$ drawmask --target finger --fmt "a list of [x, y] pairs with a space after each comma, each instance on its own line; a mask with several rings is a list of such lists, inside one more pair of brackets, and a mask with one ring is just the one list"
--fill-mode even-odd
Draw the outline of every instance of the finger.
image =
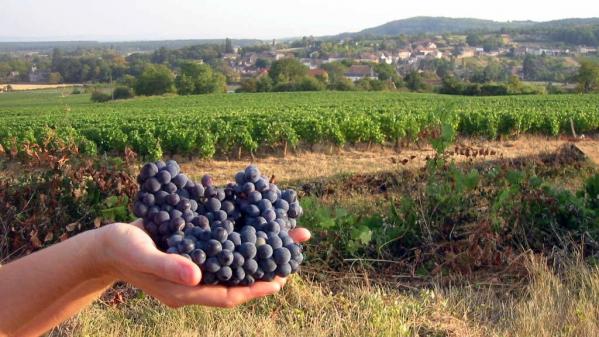
[[243, 287], [235, 287], [229, 288], [222, 286], [204, 286], [194, 287], [184, 286], [163, 280], [150, 275], [139, 274], [130, 276], [131, 281], [134, 285], [143, 289], [167, 305], [177, 307], [185, 305], [201, 305], [230, 308], [247, 302], [260, 297], [271, 295], [279, 291], [281, 288], [280, 282], [257, 282], [251, 286]]
[[131, 223], [130, 224], [141, 229], [145, 230], [144, 227], [143, 223], [143, 219], [138, 219], [136, 220]]
[[186, 302], [194, 304], [201, 304], [211, 306], [230, 308], [247, 302], [257, 298], [272, 295], [281, 290], [281, 284], [277, 282], [257, 282], [248, 287], [236, 287], [210, 286], [198, 287], [194, 291], [187, 293]]
[[285, 278], [282, 278], [278, 276], [276, 277], [275, 278], [273, 282], [275, 282], [279, 284], [282, 289], [285, 285], [287, 281], [287, 280], [286, 276]]
[[167, 254], [159, 251], [153, 247], [145, 249], [139, 250], [133, 255], [132, 263], [132, 267], [143, 272], [152, 274], [160, 278], [183, 285], [190, 286], [194, 286], [199, 284], [202, 275], [199, 267], [191, 261], [181, 256], [174, 254]]
[[311, 234], [307, 229], [303, 228], [297, 228], [290, 231], [289, 232], [290, 237], [297, 243], [301, 243], [309, 240], [311, 236]]

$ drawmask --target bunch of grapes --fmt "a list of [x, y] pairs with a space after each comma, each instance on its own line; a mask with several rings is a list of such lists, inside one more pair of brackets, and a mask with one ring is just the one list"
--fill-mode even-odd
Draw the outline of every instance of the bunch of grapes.
[[203, 272], [202, 284], [249, 285], [257, 281], [271, 281], [276, 276], [285, 277], [297, 272], [303, 259], [301, 246], [293, 242], [287, 231], [296, 227], [297, 220], [303, 213], [295, 191], [289, 189], [282, 191], [261, 174], [257, 167], [251, 166], [236, 174], [235, 181], [222, 188], [215, 186], [211, 177], [207, 175], [202, 178], [201, 183], [196, 183], [183, 174], [175, 161], [145, 163], [138, 177], [140, 188], [134, 207], [134, 214], [143, 219], [145, 229], [163, 252], [182, 255], [197, 264]]

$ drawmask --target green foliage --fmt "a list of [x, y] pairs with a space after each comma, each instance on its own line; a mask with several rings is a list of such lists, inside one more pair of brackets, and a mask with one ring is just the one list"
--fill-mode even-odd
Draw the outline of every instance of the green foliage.
[[589, 206], [597, 211], [599, 216], [599, 174], [595, 174], [595, 175], [588, 179], [585, 184], [584, 189], [585, 195], [588, 201]]
[[271, 67], [269, 71], [269, 75], [275, 84], [275, 85], [287, 83], [298, 83], [306, 76], [308, 72], [308, 68], [296, 59], [286, 58], [273, 62]]
[[111, 100], [112, 98], [111, 94], [104, 92], [100, 90], [96, 90], [92, 92], [91, 97], [91, 101], [97, 103], [101, 103], [106, 102]]
[[334, 62], [326, 63], [322, 65], [322, 69], [324, 69], [328, 74], [329, 78], [329, 82], [334, 85], [341, 81], [348, 80], [345, 78], [345, 74], [349, 68], [344, 64], [340, 62], [336, 61]]
[[430, 88], [429, 87], [424, 80], [422, 76], [419, 72], [414, 70], [407, 74], [404, 79], [407, 88], [413, 91], [421, 92], [424, 91], [428, 91], [426, 90]]
[[[592, 133], [599, 129], [599, 95], [585, 95], [480, 97], [446, 96], [424, 94], [348, 92], [286, 93], [253, 95], [215, 95], [162, 97], [116, 101], [108, 105], [91, 105], [88, 96], [76, 95], [61, 97], [59, 91], [43, 91], [35, 94], [15, 92], [3, 94], [0, 98], [0, 144], [9, 149], [14, 140], [18, 149], [22, 149], [26, 141], [38, 142], [49, 127], [72, 130], [73, 136], [93, 150], [92, 143], [99, 152], [121, 152], [128, 146], [140, 154], [158, 157], [157, 153], [192, 155], [229, 154], [239, 147], [250, 152], [265, 149], [282, 149], [285, 143], [325, 144], [330, 143], [340, 145], [364, 142], [376, 144], [394, 144], [398, 141], [418, 141], [425, 129], [438, 128], [446, 110], [451, 106], [451, 123], [456, 135], [494, 137], [523, 133], [554, 135], [570, 132], [570, 118], [579, 133]], [[65, 118], [67, 107], [71, 113]], [[270, 81], [269, 77], [263, 76], [265, 82]]]
[[350, 79], [343, 77], [333, 81], [335, 82], [331, 81], [331, 84], [327, 87], [331, 90], [340, 91], [351, 91], [356, 90], [355, 85]]
[[524, 79], [531, 81], [552, 81], [559, 82], [570, 81], [575, 76], [576, 68], [568, 63], [565, 58], [528, 55], [524, 58], [522, 71], [523, 73]]
[[443, 79], [439, 92], [443, 94], [473, 96], [492, 96], [515, 95], [522, 95], [543, 94], [547, 92], [544, 87], [529, 85], [524, 85], [516, 75], [511, 77], [508, 82], [502, 83], [487, 83], [483, 84], [462, 82], [452, 76], [449, 76]]
[[127, 87], [118, 87], [114, 89], [113, 96], [115, 100], [124, 99], [129, 99], [133, 97], [134, 97], [133, 91], [129, 88]]
[[175, 85], [177, 89], [178, 94], [183, 95], [218, 93], [223, 93], [226, 89], [226, 80], [224, 75], [218, 72], [215, 72], [209, 65], [191, 62], [186, 62], [180, 65], [181, 70], [175, 81]]
[[312, 230], [323, 231], [334, 235], [335, 239], [331, 240], [327, 240], [326, 244], [330, 245], [330, 249], [338, 249], [353, 256], [359, 255], [373, 241], [373, 229], [381, 228], [382, 219], [378, 216], [363, 217], [352, 214], [343, 208], [332, 208], [321, 205], [318, 199], [311, 197], [301, 199], [302, 205], [305, 211], [302, 221], [302, 225]]
[[174, 77], [169, 68], [163, 65], [147, 65], [135, 83], [135, 90], [136, 94], [145, 96], [160, 95], [167, 93], [172, 92], [173, 88]]
[[297, 87], [297, 91], [321, 91], [325, 89], [325, 85], [322, 82], [315, 78], [311, 77], [305, 77], [298, 83]]
[[190, 95], [194, 94], [195, 89], [195, 85], [193, 79], [189, 76], [185, 74], [181, 74], [176, 77], [175, 82], [175, 86], [177, 89], [177, 93], [180, 95]]
[[269, 60], [268, 59], [258, 58], [256, 61], [255, 66], [260, 69], [267, 69], [270, 65], [271, 64]]
[[599, 64], [588, 60], [584, 60], [581, 62], [581, 66], [576, 77], [579, 84], [578, 89], [580, 92], [587, 93], [599, 90]]

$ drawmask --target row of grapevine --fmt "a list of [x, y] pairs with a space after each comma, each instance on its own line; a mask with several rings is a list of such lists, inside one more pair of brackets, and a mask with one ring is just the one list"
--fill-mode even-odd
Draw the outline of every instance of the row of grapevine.
[[321, 93], [286, 93], [243, 95], [221, 95], [143, 98], [109, 104], [71, 103], [68, 97], [46, 105], [37, 103], [0, 104], [0, 143], [3, 147], [18, 146], [24, 143], [40, 143], [52, 138], [76, 142], [83, 151], [91, 153], [120, 152], [129, 147], [148, 157], [158, 157], [165, 153], [190, 154], [208, 157], [237, 150], [252, 152], [265, 148], [281, 148], [294, 147], [301, 143], [309, 145], [327, 143], [339, 145], [361, 143], [384, 144], [406, 139], [413, 140], [425, 129], [449, 117], [458, 134], [495, 138], [501, 135], [528, 133], [556, 135], [570, 131], [572, 120], [577, 132], [586, 133], [599, 131], [599, 95], [589, 95], [482, 97], [462, 97], [420, 94], [319, 92]]

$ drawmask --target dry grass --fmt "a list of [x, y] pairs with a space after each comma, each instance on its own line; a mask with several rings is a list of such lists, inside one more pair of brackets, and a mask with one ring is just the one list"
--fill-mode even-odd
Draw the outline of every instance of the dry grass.
[[9, 85], [11, 86], [13, 91], [21, 91], [34, 90], [45, 89], [64, 88], [76, 86], [77, 85], [71, 84], [0, 84], [0, 87], [5, 87]]
[[[364, 336], [494, 336], [498, 337], [527, 336], [583, 336], [599, 336], [599, 269], [587, 265], [578, 260], [563, 262], [558, 269], [559, 274], [548, 268], [545, 260], [531, 256], [528, 262], [530, 278], [517, 284], [481, 284], [473, 283], [457, 286], [436, 286], [406, 291], [402, 285], [369, 280], [349, 273], [331, 283], [322, 283], [306, 280], [307, 274], [294, 277], [281, 294], [230, 310], [189, 307], [176, 310], [166, 308], [151, 298], [137, 298], [115, 307], [98, 302], [48, 335], [52, 337], [73, 336], [179, 336]], [[421, 166], [431, 149], [406, 149], [400, 154], [387, 150], [366, 151], [362, 149], [331, 154], [324, 152], [304, 153], [283, 158], [272, 156], [255, 160], [266, 174], [275, 174], [280, 181], [311, 179], [345, 173], [369, 173], [405, 167], [397, 160], [414, 155], [418, 157], [407, 165]], [[527, 136], [512, 141], [500, 142], [487, 142], [470, 139], [459, 141], [465, 146], [494, 148], [505, 159], [537, 154], [542, 151], [555, 151], [567, 141]], [[249, 163], [245, 161], [191, 161], [183, 164], [183, 170], [196, 178], [207, 172], [216, 173], [217, 184], [229, 181], [236, 171]], [[599, 139], [589, 139], [577, 143], [593, 160], [598, 161]]]
[[[372, 173], [407, 168], [416, 168], [425, 166], [427, 156], [434, 156], [434, 150], [427, 145], [420, 148], [414, 147], [403, 149], [400, 154], [390, 149], [367, 150], [366, 147], [334, 151], [301, 152], [284, 157], [280, 156], [268, 156], [256, 158], [253, 163], [257, 163], [264, 173], [276, 176], [278, 181], [285, 181], [320, 178], [345, 173]], [[487, 141], [470, 138], [462, 139], [457, 142], [460, 146], [478, 149], [491, 149], [496, 151], [496, 156], [478, 157], [472, 161], [482, 161], [490, 159], [526, 157], [536, 155], [542, 152], [554, 152], [569, 141], [567, 140], [535, 136], [522, 136], [517, 139], [506, 141]], [[179, 158], [182, 162], [183, 171], [196, 178], [208, 173], [213, 175], [217, 183], [222, 184], [229, 182], [237, 171], [249, 164], [252, 160], [198, 160], [184, 161]], [[575, 144], [591, 159], [599, 165], [599, 138], [588, 138]], [[462, 156], [456, 157], [456, 161], [470, 160]], [[410, 159], [406, 165], [401, 162], [406, 159]]]
[[591, 267], [579, 261], [569, 262], [558, 275], [549, 269], [545, 259], [534, 258], [529, 261], [529, 268], [532, 276], [530, 282], [518, 296], [509, 296], [493, 291], [482, 291], [471, 288], [450, 289], [443, 291], [448, 299], [448, 306], [453, 308], [453, 312], [474, 322], [489, 335], [500, 336], [536, 336], [540, 337], [561, 336], [599, 336], [599, 268]]
[[533, 257], [529, 262], [531, 278], [526, 286], [519, 288], [509, 285], [502, 287], [472, 284], [468, 286], [449, 288], [424, 289], [418, 292], [402, 292], [392, 285], [377, 286], [364, 283], [357, 283], [353, 277], [338, 283], [333, 293], [327, 287], [295, 277], [281, 294], [234, 309], [226, 310], [191, 307], [175, 310], [169, 309], [148, 298], [135, 299], [116, 308], [98, 303], [48, 335], [53, 337], [66, 336], [273, 336], [474, 336], [548, 336], [599, 336], [599, 270], [587, 266], [579, 262], [570, 263], [560, 276], [549, 270], [545, 261]]

